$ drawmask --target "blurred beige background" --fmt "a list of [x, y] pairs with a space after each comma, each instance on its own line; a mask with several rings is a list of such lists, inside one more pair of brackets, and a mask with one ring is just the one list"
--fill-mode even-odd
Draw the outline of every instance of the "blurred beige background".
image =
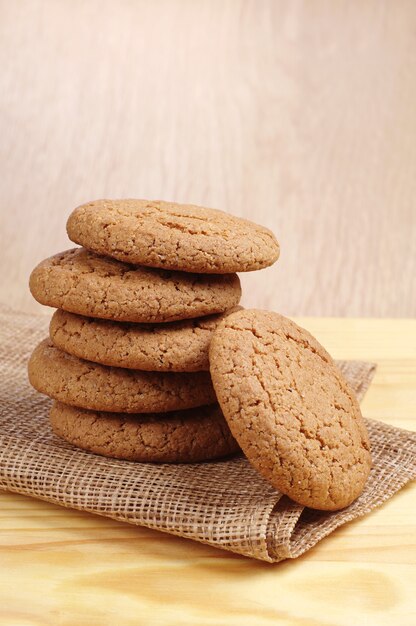
[[0, 118], [1, 300], [25, 310], [40, 310], [26, 289], [30, 269], [43, 258], [70, 246], [65, 236], [65, 221], [72, 207], [98, 197], [129, 197], [170, 199], [221, 208], [269, 226], [281, 240], [282, 256], [273, 268], [243, 277], [246, 305], [276, 309], [290, 315], [415, 316], [416, 301], [416, 3], [412, 0], [313, 1], [253, 0], [117, 0], [1, 0], [0, 5]]

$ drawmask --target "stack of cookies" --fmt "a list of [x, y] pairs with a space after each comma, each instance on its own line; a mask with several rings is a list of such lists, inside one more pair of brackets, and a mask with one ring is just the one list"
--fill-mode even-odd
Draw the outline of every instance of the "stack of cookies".
[[127, 460], [158, 462], [194, 462], [222, 457], [240, 449], [218, 405], [209, 370], [209, 347], [213, 333], [221, 322], [240, 308], [241, 286], [236, 272], [261, 269], [275, 263], [279, 254], [278, 242], [270, 231], [253, 223], [216, 210], [159, 201], [126, 200], [112, 201], [101, 200], [78, 207], [69, 218], [66, 228], [70, 239], [81, 246], [48, 258], [36, 267], [30, 277], [30, 291], [40, 303], [57, 308], [50, 323], [50, 337], [35, 348], [29, 363], [29, 381], [39, 391], [55, 399], [50, 414], [52, 427], [56, 434], [79, 447], [96, 453]]
[[29, 286], [38, 302], [57, 308], [50, 325], [50, 336], [34, 350], [29, 363], [29, 379], [35, 388], [55, 400], [49, 415], [54, 432], [83, 449], [115, 458], [146, 462], [194, 462], [224, 457], [241, 449], [254, 468], [275, 487], [302, 505], [331, 511], [350, 505], [363, 491], [371, 466], [369, 439], [357, 400], [327, 351], [305, 330], [277, 313], [255, 310], [247, 311], [238, 306], [242, 290], [236, 272], [257, 270], [276, 262], [280, 248], [270, 230], [215, 210], [163, 202], [129, 201], [96, 201], [75, 209], [66, 224], [70, 239], [82, 246], [46, 259], [32, 273]]

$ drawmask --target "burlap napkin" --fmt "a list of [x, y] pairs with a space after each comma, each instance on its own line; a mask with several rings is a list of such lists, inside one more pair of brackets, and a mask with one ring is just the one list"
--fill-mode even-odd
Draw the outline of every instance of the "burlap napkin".
[[[255, 472], [244, 458], [192, 465], [159, 465], [132, 463], [108, 459], [81, 451], [55, 437], [49, 428], [47, 416], [50, 402], [32, 389], [27, 382], [26, 361], [35, 344], [47, 334], [48, 318], [14, 313], [0, 308], [0, 487], [69, 507], [168, 532], [269, 562], [298, 557], [339, 526], [370, 511], [389, 498], [407, 482], [416, 476], [416, 434], [369, 420], [368, 425], [372, 446], [374, 465], [365, 491], [357, 501], [343, 511], [332, 513], [312, 511], [294, 503], [274, 489]], [[340, 366], [360, 398], [364, 395], [374, 372], [373, 364], [343, 361]]]

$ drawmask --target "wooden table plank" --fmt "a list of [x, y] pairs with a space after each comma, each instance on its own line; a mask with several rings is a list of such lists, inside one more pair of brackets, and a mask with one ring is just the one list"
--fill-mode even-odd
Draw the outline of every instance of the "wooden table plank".
[[[15, 494], [0, 493], [0, 626], [92, 626], [149, 624], [207, 626], [267, 626], [274, 624], [293, 626], [348, 626], [352, 624], [382, 626], [413, 626], [416, 620], [414, 585], [416, 569], [416, 490], [412, 483], [379, 509], [362, 519], [339, 529], [300, 559], [272, 565], [254, 561], [179, 538], [59, 507]], [[335, 357], [373, 359], [379, 362], [379, 371], [364, 403], [364, 414], [416, 430], [416, 321], [315, 319], [299, 320], [322, 340]]]

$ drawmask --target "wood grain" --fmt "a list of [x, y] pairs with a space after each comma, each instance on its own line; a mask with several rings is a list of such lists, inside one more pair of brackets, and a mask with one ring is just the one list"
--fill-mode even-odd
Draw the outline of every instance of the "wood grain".
[[[353, 624], [371, 626], [413, 626], [416, 621], [414, 582], [416, 574], [416, 489], [414, 483], [406, 487], [381, 507], [362, 519], [340, 528], [300, 559], [275, 565], [258, 562], [157, 532], [62, 508], [26, 497], [0, 492], [0, 626], [135, 626], [143, 624], [205, 626], [271, 626], [349, 626]], [[363, 404], [363, 414], [400, 426], [416, 430], [416, 321], [301, 319], [302, 323], [321, 340], [335, 357], [376, 360], [380, 366]]]
[[101, 0], [0, 0], [0, 85], [1, 243], [2, 289], [11, 304], [29, 311], [37, 309], [26, 288], [28, 274], [37, 261], [69, 246], [64, 229], [67, 213], [81, 202], [101, 197], [136, 197], [173, 199], [222, 208], [272, 227], [282, 244], [282, 257], [274, 268], [244, 277], [246, 305], [276, 309], [287, 314], [370, 316], [414, 316], [416, 311], [416, 74], [414, 70], [416, 3], [411, 0], [315, 1], [257, 0], [120, 0], [116, 2]]

